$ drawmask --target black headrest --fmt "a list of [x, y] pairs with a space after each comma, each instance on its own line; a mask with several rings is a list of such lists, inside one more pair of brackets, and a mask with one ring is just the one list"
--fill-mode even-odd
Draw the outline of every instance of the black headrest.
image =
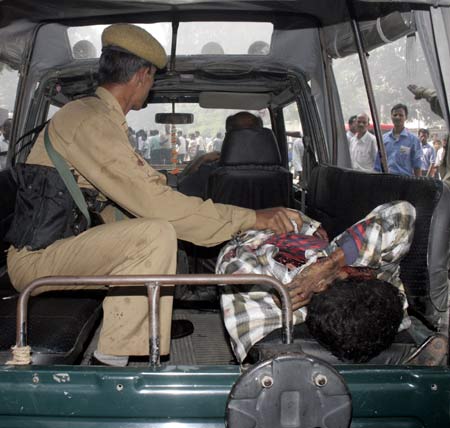
[[272, 131], [266, 128], [248, 128], [244, 129], [233, 130], [226, 133], [223, 143], [219, 164], [223, 166], [228, 165], [281, 165], [281, 158], [276, 139]]

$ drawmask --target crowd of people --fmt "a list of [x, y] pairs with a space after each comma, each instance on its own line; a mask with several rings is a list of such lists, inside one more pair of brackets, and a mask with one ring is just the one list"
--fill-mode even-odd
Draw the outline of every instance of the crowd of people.
[[[421, 127], [416, 134], [405, 128], [405, 123], [408, 117], [408, 107], [404, 104], [395, 104], [391, 110], [392, 129], [383, 135], [383, 141], [387, 160], [388, 172], [401, 175], [429, 177], [440, 179], [439, 168], [443, 161], [445, 149], [448, 141], [448, 137], [440, 139], [437, 134], [430, 135], [430, 130]], [[370, 119], [365, 112], [349, 117], [348, 124], [347, 137], [352, 165], [353, 169], [370, 172], [382, 172], [381, 163], [375, 136], [369, 131]]]
[[191, 132], [187, 133], [170, 125], [165, 125], [164, 130], [152, 129], [148, 131], [141, 129], [137, 131], [130, 127], [128, 133], [130, 143], [139, 154], [151, 164], [161, 164], [165, 165], [175, 163], [181, 164], [192, 160], [207, 153], [216, 152], [220, 152], [223, 141], [223, 132], [217, 132], [214, 138], [202, 135], [200, 131]]

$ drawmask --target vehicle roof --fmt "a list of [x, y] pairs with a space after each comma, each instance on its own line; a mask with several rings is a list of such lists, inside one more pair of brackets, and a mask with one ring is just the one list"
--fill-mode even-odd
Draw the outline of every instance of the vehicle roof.
[[[0, 27], [4, 27], [17, 20], [24, 20], [37, 23], [42, 22], [62, 22], [81, 25], [106, 22], [125, 21], [139, 21], [152, 22], [177, 19], [188, 20], [192, 17], [197, 19], [213, 20], [226, 15], [228, 20], [234, 16], [240, 20], [247, 14], [250, 20], [266, 19], [270, 17], [288, 18], [300, 14], [310, 16], [321, 26], [330, 25], [349, 20], [348, 4], [347, 0], [305, 0], [295, 1], [289, 0], [273, 1], [269, 0], [249, 1], [239, 1], [165, 0], [164, 2], [152, 0], [66, 0], [62, 2], [58, 0], [3, 0], [0, 4]], [[352, 0], [359, 20], [367, 20], [386, 15], [395, 10], [405, 11], [430, 5], [450, 5], [450, 0], [417, 0], [410, 2], [402, 2], [394, 0]]]

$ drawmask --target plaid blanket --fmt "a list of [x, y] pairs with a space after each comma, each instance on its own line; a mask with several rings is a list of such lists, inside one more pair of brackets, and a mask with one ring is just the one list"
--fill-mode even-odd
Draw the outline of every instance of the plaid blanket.
[[[353, 267], [370, 268], [375, 270], [376, 277], [389, 282], [398, 288], [404, 296], [404, 288], [399, 276], [399, 261], [409, 250], [414, 232], [415, 208], [406, 201], [397, 201], [378, 206], [363, 219], [335, 238], [330, 243], [313, 236], [320, 224], [301, 213], [304, 223], [298, 235], [275, 236], [270, 230], [259, 231], [250, 230], [236, 236], [224, 247], [219, 255], [216, 266], [216, 274], [260, 274], [273, 276], [284, 284], [288, 283], [307, 266], [315, 262], [320, 258], [328, 256], [339, 247], [343, 249], [347, 264]], [[230, 336], [233, 350], [239, 361], [243, 361], [251, 347], [274, 330], [281, 327], [281, 311], [275, 304], [268, 289], [260, 285], [243, 287], [224, 286], [221, 296], [221, 304], [224, 316], [225, 325]], [[294, 312], [294, 325], [302, 322], [306, 319], [307, 308], [303, 307]], [[405, 315], [399, 330], [408, 328], [411, 322], [406, 313], [407, 301], [405, 296], [404, 303]], [[299, 263], [282, 263], [293, 259]]]

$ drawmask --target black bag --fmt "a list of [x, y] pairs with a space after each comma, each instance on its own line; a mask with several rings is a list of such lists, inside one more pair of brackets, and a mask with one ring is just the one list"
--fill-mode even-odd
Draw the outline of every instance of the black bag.
[[[57, 240], [77, 235], [87, 229], [87, 220], [80, 212], [67, 188], [56, 169], [52, 167], [30, 164], [17, 164], [14, 169], [13, 175], [17, 184], [17, 192], [14, 217], [10, 228], [4, 239], [18, 249], [25, 248], [32, 250], [37, 250], [45, 248]], [[98, 194], [95, 190], [91, 192]]]

